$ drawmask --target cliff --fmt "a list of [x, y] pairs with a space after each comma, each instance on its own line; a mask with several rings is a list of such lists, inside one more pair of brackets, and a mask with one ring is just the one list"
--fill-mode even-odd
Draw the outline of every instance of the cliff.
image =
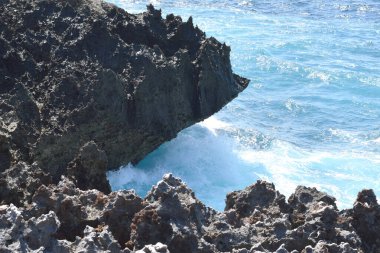
[[21, 161], [31, 164], [35, 163], [56, 182], [67, 173], [68, 164], [73, 161], [81, 148], [92, 140], [104, 154], [103, 159], [107, 168], [115, 169], [130, 162], [135, 163], [164, 142], [176, 136], [179, 131], [215, 113], [247, 86], [248, 80], [231, 73], [230, 48], [214, 39], [206, 37], [204, 33], [193, 25], [191, 18], [184, 23], [179, 16], [169, 15], [163, 20], [160, 11], [148, 6], [148, 12], [134, 15], [103, 1], [75, 0], [68, 1], [36, 0], [2, 1], [0, 7], [0, 113], [1, 173]]
[[170, 252], [174, 253], [217, 252], [245, 253], [250, 252], [330, 252], [335, 253], [378, 252], [380, 248], [380, 207], [372, 190], [360, 191], [353, 209], [338, 211], [333, 197], [314, 189], [300, 186], [288, 200], [270, 183], [259, 181], [243, 190], [227, 194], [225, 212], [218, 212], [202, 204], [184, 182], [169, 174], [154, 186], [144, 199], [131, 190], [112, 192], [105, 175], [106, 171], [130, 162], [137, 162], [163, 142], [172, 138], [182, 129], [215, 113], [248, 85], [247, 80], [232, 73], [229, 57], [230, 49], [213, 38], [207, 38], [203, 32], [193, 26], [191, 18], [183, 23], [180, 17], [169, 15], [163, 20], [160, 11], [148, 6], [148, 12], [134, 15], [112, 5], [96, 0], [0, 0], [0, 252]]

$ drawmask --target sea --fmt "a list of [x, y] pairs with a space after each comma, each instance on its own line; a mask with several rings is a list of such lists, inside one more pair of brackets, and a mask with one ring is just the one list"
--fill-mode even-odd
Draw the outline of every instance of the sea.
[[176, 138], [163, 144], [135, 166], [129, 164], [107, 174], [113, 190], [134, 188], [140, 196], [144, 196], [167, 172], [179, 177], [195, 192], [196, 197], [208, 206], [221, 211], [225, 206], [225, 197], [228, 192], [243, 189], [259, 180], [266, 180], [274, 183], [277, 190], [289, 198], [298, 185], [314, 187], [334, 196], [340, 209], [352, 207], [358, 192], [364, 188], [371, 188], [380, 197], [380, 0], [194, 0], [190, 1], [176, 0], [149, 1], [131, 0], [109, 0], [130, 13], [139, 13], [146, 10], [146, 5], [151, 3], [162, 11], [164, 17], [171, 12], [182, 17], [185, 22], [192, 15], [194, 24], [206, 32], [206, 36], [212, 36], [231, 46], [231, 60], [234, 72], [251, 80], [249, 87], [220, 111], [211, 117], [180, 132]]

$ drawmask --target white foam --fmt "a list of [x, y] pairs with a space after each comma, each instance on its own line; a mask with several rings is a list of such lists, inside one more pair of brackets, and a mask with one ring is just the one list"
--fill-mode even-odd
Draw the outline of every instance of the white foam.
[[207, 119], [199, 123], [199, 125], [206, 128], [212, 132], [216, 137], [217, 133], [217, 130], [226, 129], [228, 129], [230, 126], [231, 125], [218, 119], [214, 116], [212, 116]]
[[336, 197], [338, 206], [342, 208], [346, 208], [351, 207], [357, 192], [366, 187], [372, 187], [378, 190], [380, 185], [375, 179], [380, 176], [378, 169], [380, 166], [379, 160], [375, 156], [369, 160], [368, 154], [353, 153], [349, 152], [343, 153], [336, 153], [309, 151], [298, 148], [286, 142], [280, 141], [274, 141], [271, 149], [262, 151], [252, 150], [244, 151], [239, 153], [240, 158], [252, 164], [262, 164], [268, 173], [266, 178], [274, 182], [278, 190], [288, 196], [293, 192], [297, 185], [304, 185], [310, 187], [315, 187], [320, 190], [328, 192]]
[[198, 197], [208, 205], [220, 210], [224, 209], [224, 198], [228, 192], [247, 186], [258, 179], [258, 176], [251, 172], [246, 170], [245, 164], [240, 164], [235, 148], [234, 140], [224, 135], [220, 136], [216, 135], [215, 130], [228, 126], [222, 122], [216, 119], [211, 119], [206, 121], [180, 133], [177, 138], [163, 145], [157, 150], [146, 157], [142, 162], [135, 166], [129, 165], [108, 173], [108, 178], [113, 190], [125, 188], [129, 189], [134, 188], [138, 194], [144, 196], [149, 189], [160, 180], [165, 173], [173, 173], [173, 175], [181, 177], [195, 192]]
[[[380, 156], [350, 152], [340, 153], [306, 150], [284, 141], [274, 140], [250, 133], [249, 129], [243, 130], [244, 138], [253, 140], [243, 140], [249, 145], [242, 145], [241, 135], [237, 134], [242, 131], [214, 117], [207, 120], [180, 133], [177, 138], [163, 145], [136, 166], [128, 165], [117, 171], [107, 173], [113, 190], [134, 188], [143, 197], [149, 189], [160, 180], [165, 173], [171, 173], [182, 178], [195, 192], [198, 197], [208, 205], [223, 211], [225, 195], [230, 191], [242, 189], [260, 179], [268, 180], [274, 183], [279, 191], [289, 197], [298, 185], [313, 187], [333, 195], [338, 199], [337, 203], [340, 208], [351, 207], [358, 191], [364, 188], [372, 187], [376, 190], [380, 189], [380, 183], [376, 179], [380, 177]], [[270, 143], [263, 145], [256, 144], [263, 141]]]
[[330, 79], [330, 75], [324, 72], [318, 71], [312, 71], [307, 77], [307, 78], [312, 79], [318, 79], [322, 81], [323, 82], [328, 82]]

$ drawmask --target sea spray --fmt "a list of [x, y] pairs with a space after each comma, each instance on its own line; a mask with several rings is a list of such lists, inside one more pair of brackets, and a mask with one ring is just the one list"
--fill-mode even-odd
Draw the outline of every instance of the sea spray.
[[[380, 6], [377, 1], [274, 1], [244, 1], [236, 0], [178, 1], [164, 0], [153, 3], [166, 14], [173, 12], [182, 16], [185, 21], [191, 14], [194, 23], [205, 31], [207, 35], [214, 36], [231, 46], [231, 58], [234, 71], [251, 79], [251, 84], [241, 95], [212, 118], [181, 132], [177, 138], [163, 145], [144, 159], [141, 163], [121, 169], [122, 176], [115, 180], [113, 172], [108, 175], [113, 188], [136, 188], [142, 196], [167, 171], [183, 178], [202, 201], [220, 210], [224, 208], [225, 193], [244, 188], [259, 179], [266, 179], [275, 183], [278, 190], [289, 195], [298, 184], [316, 187], [337, 197], [339, 207], [350, 207], [361, 188], [373, 188], [379, 196], [380, 158], [380, 23]], [[112, 1], [131, 12], [144, 11], [147, 1], [114, 1]]]

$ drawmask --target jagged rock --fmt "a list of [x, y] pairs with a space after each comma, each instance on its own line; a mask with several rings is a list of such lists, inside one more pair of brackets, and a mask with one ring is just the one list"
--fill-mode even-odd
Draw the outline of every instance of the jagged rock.
[[24, 162], [20, 162], [0, 174], [0, 204], [11, 203], [19, 205], [25, 205], [31, 202], [32, 197], [35, 191], [42, 185], [47, 185], [51, 183], [51, 178], [48, 174], [43, 172], [36, 164], [28, 165]]
[[33, 217], [27, 221], [26, 227], [24, 231], [24, 236], [28, 244], [31, 249], [37, 249], [42, 247], [45, 248], [49, 248], [49, 244], [51, 243], [51, 238], [57, 231], [60, 225], [60, 223], [56, 215], [52, 210], [47, 214], [43, 214], [37, 218]]
[[338, 245], [335, 243], [331, 243], [329, 244], [323, 241], [319, 241], [314, 247], [309, 246], [304, 249], [301, 253], [310, 253], [308, 252], [315, 253], [326, 253], [324, 252], [333, 253], [357, 253], [362, 251], [355, 249], [354, 249], [347, 243], [342, 243]]
[[60, 220], [61, 224], [56, 236], [59, 239], [65, 239], [74, 241], [77, 236], [82, 237], [86, 226], [97, 227], [108, 225], [109, 229], [122, 246], [130, 239], [130, 228], [133, 216], [144, 207], [143, 200], [132, 191], [126, 191], [128, 190], [113, 192], [107, 195], [97, 190], [91, 190], [83, 191], [75, 187], [75, 184], [64, 177], [58, 185], [42, 186], [37, 190], [33, 197], [34, 204], [30, 212], [35, 216], [51, 211], [55, 212]]
[[209, 231], [219, 231], [223, 232], [212, 237], [211, 242], [217, 245], [218, 250], [223, 251], [231, 251], [234, 247], [250, 249], [249, 245], [257, 244], [250, 251], [275, 252], [290, 252], [295, 250], [299, 252], [309, 245], [314, 245], [319, 241], [323, 240], [334, 243], [347, 242], [351, 247], [356, 248], [360, 246], [360, 238], [347, 223], [342, 224], [337, 221], [345, 221], [339, 214], [335, 204], [335, 199], [324, 193], [318, 191], [314, 188], [298, 187], [295, 192], [289, 199], [289, 203], [286, 203], [285, 197], [275, 190], [274, 185], [263, 181], [259, 181], [255, 184], [248, 187], [242, 191], [237, 191], [227, 195], [225, 216], [219, 214], [219, 222], [223, 221], [225, 226], [213, 227]]
[[3, 206], [0, 210], [0, 239], [0, 252], [29, 252], [33, 250], [37, 250], [52, 249], [54, 242], [52, 239], [60, 224], [54, 212], [50, 212], [42, 215], [37, 218], [33, 217], [29, 220], [25, 220], [23, 214], [23, 210], [18, 208], [11, 204], [10, 206]]
[[85, 144], [79, 151], [78, 155], [69, 165], [68, 170], [68, 174], [75, 182], [78, 187], [83, 190], [96, 189], [103, 192], [107, 194], [111, 192], [111, 188], [108, 181], [106, 176], [106, 172], [108, 167], [108, 161], [105, 152], [99, 149], [95, 142], [92, 141]]
[[366, 252], [373, 252], [377, 253], [380, 249], [380, 206], [377, 201], [376, 197], [373, 190], [364, 190], [359, 193], [356, 201], [353, 208], [350, 212], [352, 216], [352, 224], [360, 237], [362, 241], [363, 247]]
[[3, 238], [0, 241], [0, 252], [15, 252], [20, 251], [21, 247], [20, 237], [22, 237], [23, 222], [22, 212], [12, 204], [10, 206], [4, 205], [0, 207], [0, 238]]
[[285, 200], [285, 196], [280, 194], [275, 188], [273, 184], [258, 180], [256, 184], [248, 187], [242, 191], [236, 191], [228, 194], [226, 201], [226, 206], [225, 210], [234, 209], [236, 210], [240, 217], [245, 217], [249, 216], [254, 212], [256, 208], [267, 208], [271, 206], [277, 206], [281, 209], [284, 210], [288, 209], [288, 207]]
[[[337, 223], [344, 220], [340, 217], [333, 198], [325, 197], [321, 198], [317, 196], [328, 196], [312, 188], [304, 188], [298, 191], [289, 198], [295, 209], [288, 204], [283, 196], [275, 190], [274, 185], [263, 181], [258, 182], [242, 191], [232, 193], [227, 196], [226, 205], [226, 211], [222, 213], [215, 212], [205, 216], [205, 208], [201, 207], [202, 212], [198, 219], [193, 219], [187, 210], [189, 203], [197, 203], [189, 189], [179, 180], [170, 175], [166, 175], [163, 180], [153, 187], [145, 200], [151, 203], [135, 215], [132, 227], [131, 241], [127, 245], [139, 249], [145, 244], [160, 242], [167, 244], [171, 252], [230, 252], [238, 250], [243, 250], [269, 252], [280, 252], [303, 251], [309, 244], [314, 246], [321, 241], [326, 241], [332, 250], [336, 245], [347, 243], [350, 248], [357, 249], [360, 245], [360, 239], [352, 227]], [[174, 247], [173, 238], [178, 237], [179, 233], [189, 245], [181, 242], [182, 248]], [[302, 223], [294, 219], [293, 215], [303, 216]], [[295, 199], [302, 202], [304, 207], [302, 211], [298, 208], [299, 204]], [[301, 196], [315, 196], [306, 202]], [[183, 237], [183, 230], [193, 237]], [[189, 217], [186, 221], [185, 217]]]
[[356, 202], [358, 204], [360, 203], [368, 207], [374, 207], [378, 206], [377, 198], [372, 189], [365, 189], [358, 193], [358, 194]]
[[[78, 150], [89, 141], [94, 141], [107, 155], [109, 168], [115, 169], [130, 162], [135, 163], [164, 142], [176, 136], [179, 131], [215, 113], [247, 86], [249, 81], [232, 73], [230, 61], [230, 48], [213, 38], [207, 38], [204, 33], [194, 26], [191, 17], [186, 23], [178, 16], [170, 15], [164, 20], [160, 11], [149, 5], [147, 12], [135, 15], [108, 3], [97, 0], [55, 1], [51, 0], [15, 1], [1, 1], [0, 6], [0, 112], [0, 136], [7, 135], [14, 161], [35, 162], [57, 182], [65, 175], [68, 163], [74, 160]], [[10, 155], [0, 137], [0, 157], [6, 157], [0, 164], [0, 171], [8, 168]]]
[[121, 252], [120, 246], [114, 238], [111, 232], [107, 226], [95, 228], [88, 226], [84, 229], [84, 234], [83, 238], [77, 238], [75, 242], [69, 247], [76, 252], [102, 252], [106, 253], [113, 252]]
[[133, 250], [145, 252], [199, 253], [240, 252], [305, 252], [374, 253], [380, 250], [380, 209], [373, 191], [365, 190], [360, 193], [353, 209], [338, 212], [334, 198], [313, 188], [298, 187], [288, 201], [270, 183], [262, 181], [227, 195], [225, 212], [218, 212], [203, 205], [180, 179], [168, 174], [142, 199], [131, 190], [111, 192], [104, 171], [131, 162], [137, 162], [163, 142], [172, 138], [182, 129], [215, 113], [248, 85], [247, 80], [232, 73], [229, 57], [230, 48], [213, 38], [206, 38], [205, 34], [193, 25], [191, 17], [184, 23], [180, 17], [169, 15], [163, 20], [160, 11], [150, 5], [145, 13], [134, 15], [101, 0], [74, 0], [64, 1], [42, 0], [0, 1], [0, 243], [0, 252], [129, 252]]
[[216, 212], [211, 209], [206, 207], [197, 199], [192, 191], [178, 178], [173, 177], [171, 174], [166, 174], [163, 178], [148, 194], [145, 199], [148, 205], [134, 216], [132, 226], [131, 239], [128, 244], [130, 248], [140, 249], [145, 245], [161, 242], [167, 245], [170, 252], [202, 252], [203, 244], [201, 238], [204, 231], [204, 226], [209, 225], [211, 218]]
[[[295, 253], [299, 252], [364, 253], [376, 252], [377, 248], [376, 241], [370, 241], [377, 236], [377, 210], [378, 206], [373, 193], [369, 191], [362, 192], [359, 199], [370, 203], [357, 202], [353, 210], [338, 211], [333, 202], [323, 201], [319, 198], [313, 198], [303, 204], [304, 208], [298, 208], [299, 204], [295, 204], [294, 199], [300, 200], [302, 195], [320, 196], [325, 194], [311, 188], [305, 188], [301, 191], [296, 191], [290, 199], [293, 205], [283, 201], [282, 195], [276, 191], [273, 184], [262, 181], [233, 194], [233, 202], [227, 198], [227, 203], [235, 203], [223, 212], [218, 212], [203, 205], [180, 179], [168, 174], [153, 187], [144, 200], [140, 198], [132, 191], [119, 191], [105, 194], [97, 190], [79, 190], [74, 183], [64, 176], [58, 185], [40, 186], [35, 192], [31, 203], [25, 208], [18, 208], [12, 205], [0, 205], [0, 236], [6, 240], [0, 246], [4, 252], [28, 252], [34, 250], [45, 249], [49, 252], [75, 252], [79, 251], [122, 252], [168, 252], [177, 253], [200, 252], [204, 253], [233, 252]], [[250, 207], [255, 209], [242, 215], [240, 203], [251, 203]], [[302, 222], [294, 219], [294, 215], [302, 216]], [[369, 232], [375, 236], [369, 237]]]
[[276, 253], [289, 253], [289, 251], [285, 248], [285, 244], [282, 244], [276, 251]]
[[108, 226], [100, 226], [96, 229], [87, 225], [84, 229], [82, 238], [78, 237], [72, 242], [65, 240], [57, 240], [56, 235], [60, 226], [60, 222], [56, 214], [52, 211], [42, 215], [37, 218], [33, 217], [28, 220], [23, 215], [27, 210], [20, 209], [11, 204], [11, 205], [0, 206], [0, 252], [8, 253], [21, 252], [60, 252], [64, 253], [75, 252], [122, 252], [120, 246], [114, 238], [109, 230]]
[[293, 209], [296, 209], [302, 212], [308, 205], [321, 201], [336, 208], [336, 204], [335, 203], [336, 199], [334, 197], [330, 196], [327, 194], [319, 191], [315, 188], [311, 188], [303, 186], [298, 186], [296, 189], [295, 193], [290, 196], [289, 199], [289, 204], [291, 205]]

